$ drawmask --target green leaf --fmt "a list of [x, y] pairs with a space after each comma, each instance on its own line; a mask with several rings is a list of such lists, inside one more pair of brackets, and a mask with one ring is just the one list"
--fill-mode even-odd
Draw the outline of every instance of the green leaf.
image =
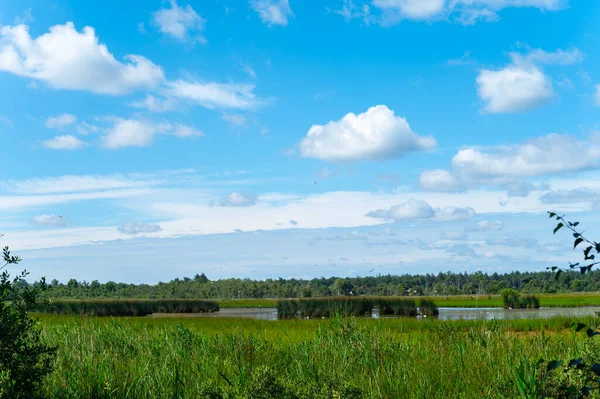
[[591, 338], [597, 335], [600, 335], [600, 332], [595, 331], [592, 329], [587, 329], [586, 332], [587, 336]]
[[593, 248], [592, 246], [588, 246], [583, 252], [584, 252], [584, 256], [587, 257], [588, 257], [589, 253], [592, 249]]
[[583, 238], [580, 237], [578, 238], [574, 241], [574, 248], [576, 248], [580, 243], [584, 241]]
[[549, 216], [549, 218], [552, 218], [556, 216], [556, 213], [552, 212], [548, 212]]
[[554, 230], [553, 232], [555, 235], [557, 231], [561, 229], [564, 225], [563, 223], [559, 223]]
[[556, 274], [555, 277], [556, 280], [558, 280], [560, 275], [563, 271], [560, 269], [559, 269]]
[[553, 271], [557, 270], [559, 268], [556, 266], [552, 266], [551, 269]]
[[586, 328], [586, 325], [582, 323], [579, 323], [579, 322], [575, 324], [575, 328], [576, 332], [580, 332], [582, 329]]
[[588, 270], [587, 266], [583, 266], [585, 267], [580, 267], [580, 272], [581, 274], [585, 274]]

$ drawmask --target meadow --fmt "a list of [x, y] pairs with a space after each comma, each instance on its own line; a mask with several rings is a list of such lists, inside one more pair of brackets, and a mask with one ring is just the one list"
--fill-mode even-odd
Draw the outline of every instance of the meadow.
[[399, 318], [395, 319], [335, 318], [324, 320], [285, 320], [272, 322], [247, 319], [171, 318], [167, 319], [135, 318], [81, 317], [56, 315], [40, 315], [44, 338], [59, 348], [54, 371], [45, 381], [43, 391], [48, 397], [61, 398], [340, 398], [520, 398], [518, 384], [529, 394], [544, 392], [550, 395], [555, 394], [558, 385], [575, 377], [569, 373], [546, 371], [546, 362], [552, 359], [567, 360], [580, 357], [590, 361], [600, 355], [600, 341], [575, 333], [572, 326], [577, 320], [595, 328], [599, 319], [592, 317], [581, 319], [561, 318], [502, 321], [460, 321], [445, 322], [434, 319]]

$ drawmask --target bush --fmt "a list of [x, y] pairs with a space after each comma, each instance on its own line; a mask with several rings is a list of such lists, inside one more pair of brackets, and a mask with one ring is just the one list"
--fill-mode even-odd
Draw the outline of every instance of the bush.
[[500, 293], [503, 300], [505, 310], [506, 309], [536, 309], [540, 307], [539, 298], [533, 295], [527, 295], [521, 298], [519, 292], [513, 289], [503, 289]]
[[[46, 345], [41, 338], [41, 329], [36, 321], [29, 316], [29, 311], [41, 297], [47, 287], [44, 279], [32, 286], [28, 285], [24, 278], [29, 274], [25, 271], [13, 279], [5, 269], [0, 276], [0, 397], [5, 398], [35, 397], [44, 377], [52, 371], [51, 367], [55, 352], [55, 348]], [[5, 247], [3, 251], [4, 264], [0, 270], [11, 264], [19, 264], [20, 258], [16, 256], [11, 256], [9, 249]]]

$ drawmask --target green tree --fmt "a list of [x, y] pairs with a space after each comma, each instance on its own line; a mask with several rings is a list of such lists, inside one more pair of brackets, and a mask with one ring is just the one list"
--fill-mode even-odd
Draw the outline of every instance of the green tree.
[[47, 288], [45, 278], [31, 286], [24, 281], [28, 273], [24, 271], [12, 279], [5, 268], [9, 265], [17, 265], [21, 259], [17, 256], [10, 255], [9, 247], [4, 247], [2, 256], [5, 263], [0, 269], [4, 271], [0, 276], [0, 398], [30, 398], [35, 397], [43, 378], [51, 372], [55, 348], [50, 347], [43, 342], [38, 322], [29, 316], [29, 312]]

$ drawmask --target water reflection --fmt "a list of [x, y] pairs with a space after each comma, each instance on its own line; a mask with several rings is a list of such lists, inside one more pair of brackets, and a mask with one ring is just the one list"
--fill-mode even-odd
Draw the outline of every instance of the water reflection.
[[[600, 307], [581, 307], [577, 308], [543, 308], [531, 310], [507, 310], [500, 308], [439, 308], [439, 320], [476, 320], [545, 318], [560, 316], [580, 317], [587, 316], [593, 316], [600, 312]], [[218, 312], [212, 313], [190, 314], [154, 314], [150, 317], [206, 317], [229, 318], [248, 318], [260, 320], [277, 320], [277, 308], [223, 308]], [[379, 318], [379, 310], [373, 309], [371, 313], [371, 318]], [[390, 316], [384, 316], [386, 319]]]

